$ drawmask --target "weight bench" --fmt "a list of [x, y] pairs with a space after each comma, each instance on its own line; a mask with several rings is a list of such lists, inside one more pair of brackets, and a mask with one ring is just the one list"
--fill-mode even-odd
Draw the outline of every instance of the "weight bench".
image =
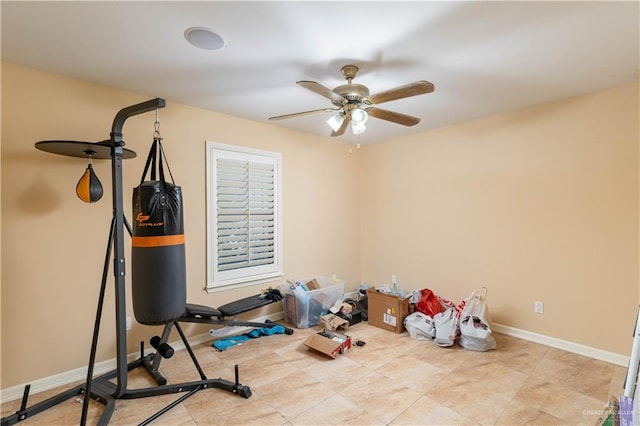
[[[281, 325], [272, 321], [258, 322], [238, 320], [237, 316], [241, 314], [270, 304], [282, 300], [279, 291], [275, 297], [271, 291], [263, 294], [251, 296], [223, 305], [216, 309], [208, 306], [187, 303], [184, 316], [165, 324], [162, 335], [153, 337], [150, 342], [157, 352], [150, 357], [145, 357], [143, 364], [148, 371], [160, 386], [164, 386], [167, 381], [158, 370], [163, 358], [170, 358], [175, 352], [167, 342], [173, 327], [177, 330], [195, 366], [203, 380], [206, 379], [185, 337], [179, 324], [180, 322], [222, 325], [229, 327], [239, 327], [270, 328]], [[293, 330], [284, 326], [285, 334], [289, 335], [293, 334]]]

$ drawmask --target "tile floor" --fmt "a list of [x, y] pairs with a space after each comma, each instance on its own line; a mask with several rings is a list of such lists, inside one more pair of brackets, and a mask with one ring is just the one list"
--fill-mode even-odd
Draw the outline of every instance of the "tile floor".
[[[194, 350], [207, 377], [233, 380], [233, 365], [240, 365], [240, 382], [252, 388], [252, 396], [246, 399], [218, 389], [206, 389], [198, 392], [153, 422], [158, 425], [463, 425], [471, 424], [527, 425], [595, 425], [609, 397], [621, 394], [626, 368], [495, 333], [498, 349], [490, 352], [471, 352], [458, 347], [441, 348], [430, 342], [412, 340], [407, 333], [397, 334], [361, 323], [350, 328], [347, 334], [366, 343], [335, 359], [308, 350], [302, 343], [305, 337], [318, 329], [296, 330], [294, 334], [267, 336], [218, 352], [209, 343], [196, 346]], [[180, 396], [173, 394], [142, 399], [118, 401], [110, 425], [138, 424]], [[71, 399], [19, 424], [63, 425], [79, 424], [81, 404]], [[178, 351], [172, 359], [162, 361], [161, 370], [174, 383], [199, 379], [185, 351]], [[144, 370], [137, 369], [130, 373], [128, 389], [151, 385]], [[95, 424], [103, 406], [91, 400], [88, 424]], [[33, 395], [29, 405], [71, 387], [66, 387]], [[19, 407], [20, 400], [2, 404], [2, 416], [14, 413]]]

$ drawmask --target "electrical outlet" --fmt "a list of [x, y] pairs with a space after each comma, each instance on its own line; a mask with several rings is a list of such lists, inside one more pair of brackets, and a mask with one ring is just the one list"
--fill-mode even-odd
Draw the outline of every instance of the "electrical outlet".
[[534, 304], [534, 312], [538, 314], [543, 314], [544, 312], [544, 306], [543, 302], [539, 301], [535, 301]]
[[132, 327], [132, 318], [129, 316], [127, 316], [126, 319], [126, 331], [130, 331]]

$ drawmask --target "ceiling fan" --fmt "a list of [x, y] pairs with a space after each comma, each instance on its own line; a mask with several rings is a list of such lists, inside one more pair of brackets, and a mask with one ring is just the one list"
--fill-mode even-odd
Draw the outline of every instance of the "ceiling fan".
[[326, 122], [332, 129], [331, 137], [343, 135], [350, 123], [354, 134], [361, 134], [366, 128], [365, 124], [369, 116], [407, 126], [412, 126], [418, 124], [420, 119], [416, 117], [380, 108], [375, 105], [390, 101], [414, 96], [429, 93], [434, 91], [434, 85], [427, 81], [422, 80], [378, 93], [373, 95], [369, 95], [369, 90], [366, 86], [352, 82], [359, 70], [356, 65], [345, 65], [340, 69], [348, 84], [340, 85], [332, 90], [315, 81], [298, 81], [297, 84], [329, 99], [335, 107], [319, 109], [271, 117], [270, 120], [279, 120], [321, 112], [337, 112]]

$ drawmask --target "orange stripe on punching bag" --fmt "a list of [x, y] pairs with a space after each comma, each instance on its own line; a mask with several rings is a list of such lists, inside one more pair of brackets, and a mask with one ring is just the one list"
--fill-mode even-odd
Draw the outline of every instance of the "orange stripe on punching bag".
[[178, 245], [185, 243], [185, 238], [183, 233], [178, 235], [154, 236], [132, 236], [132, 247], [140, 248], [141, 247], [156, 247]]

